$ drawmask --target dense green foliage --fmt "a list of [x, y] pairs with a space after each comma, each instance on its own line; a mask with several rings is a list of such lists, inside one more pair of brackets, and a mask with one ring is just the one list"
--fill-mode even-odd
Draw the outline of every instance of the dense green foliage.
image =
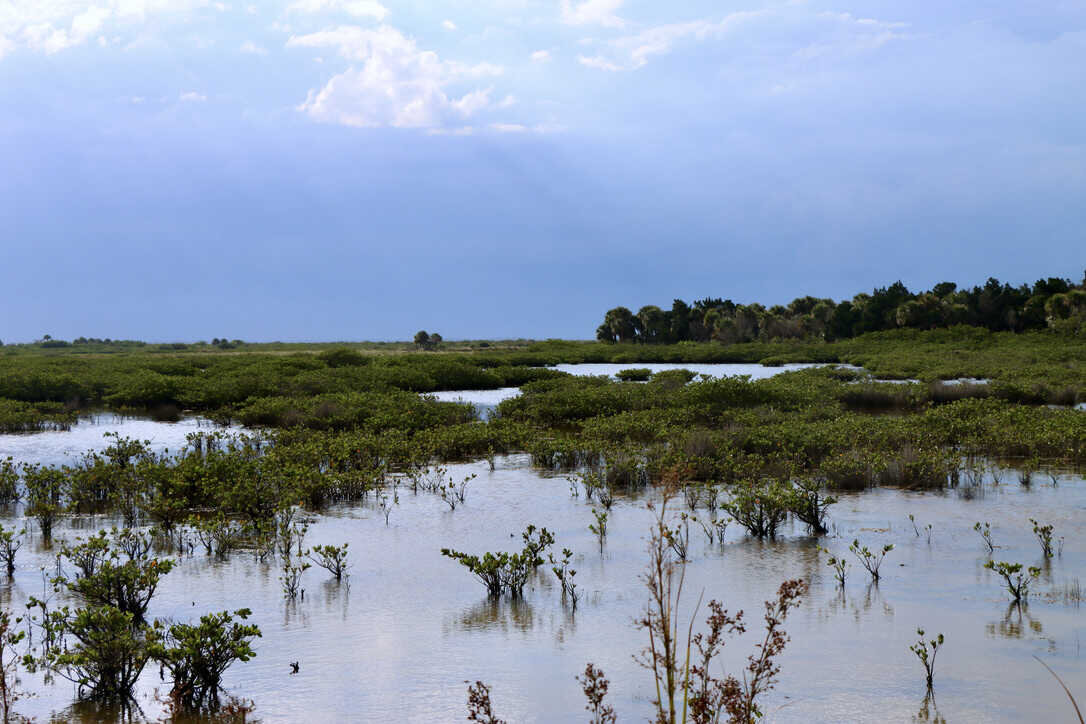
[[795, 299], [787, 305], [737, 304], [730, 299], [706, 298], [689, 305], [677, 298], [669, 311], [653, 305], [642, 306], [636, 314], [624, 306], [609, 310], [595, 335], [602, 342], [674, 343], [684, 341], [717, 341], [727, 343], [807, 338], [842, 339], [873, 332], [904, 328], [927, 330], [962, 325], [982, 327], [992, 331], [1020, 331], [1050, 328], [1081, 335], [1086, 331], [1086, 278], [1077, 286], [1067, 279], [1053, 278], [1039, 280], [1034, 284], [1015, 287], [991, 277], [985, 285], [959, 290], [955, 283], [943, 282], [927, 291], [913, 293], [901, 281], [840, 302], [807, 296]]

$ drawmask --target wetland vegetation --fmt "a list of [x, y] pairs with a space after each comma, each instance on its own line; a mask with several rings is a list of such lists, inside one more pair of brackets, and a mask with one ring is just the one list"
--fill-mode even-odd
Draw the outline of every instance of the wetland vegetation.
[[[1045, 646], [1078, 694], [1086, 666], [1062, 644], [1083, 632], [1072, 616], [1081, 599], [1086, 411], [1081, 288], [1059, 279], [1017, 290], [998, 283], [959, 292], [950, 284], [917, 296], [894, 287], [846, 303], [859, 321], [845, 332], [829, 323], [846, 313], [820, 299], [762, 311], [756, 335], [728, 336], [748, 308], [699, 303], [687, 308], [688, 328], [714, 330], [677, 336], [651, 314], [602, 342], [455, 343], [421, 331], [409, 345], [260, 346], [233, 340], [180, 346], [51, 339], [0, 348], [0, 441], [80, 425], [102, 410], [170, 422], [195, 416], [232, 429], [201, 428], [170, 448], [118, 433], [62, 462], [26, 455], [0, 460], [0, 548], [7, 576], [0, 627], [0, 690], [6, 711], [48, 716], [65, 706], [57, 677], [73, 682], [66, 717], [123, 710], [135, 717], [261, 717], [276, 721], [298, 713], [281, 699], [282, 676], [322, 676], [321, 692], [346, 702], [352, 682], [335, 683], [340, 670], [313, 647], [331, 644], [348, 611], [390, 631], [434, 617], [418, 575], [442, 582], [434, 591], [467, 611], [442, 624], [447, 653], [459, 668], [413, 688], [413, 716], [464, 717], [461, 681], [470, 680], [469, 709], [480, 722], [509, 705], [520, 720], [544, 718], [538, 703], [582, 688], [593, 722], [650, 714], [658, 721], [748, 721], [865, 716], [838, 682], [790, 677], [855, 655], [865, 633], [824, 623], [857, 606], [857, 621], [898, 606], [939, 620], [903, 620], [901, 629], [920, 640], [894, 639], [905, 669], [911, 652], [924, 665], [923, 712], [934, 708], [936, 650], [940, 655], [941, 717], [986, 720], [1004, 703], [991, 688], [1040, 681], [1012, 670], [980, 674], [984, 696], [967, 696], [969, 671], [954, 648], [981, 655], [985, 637], [1013, 642], [1049, 626]], [[645, 365], [760, 363], [778, 373], [761, 379], [654, 369]], [[724, 641], [747, 633], [740, 608], [764, 601], [766, 614], [749, 658], [735, 659]], [[487, 412], [429, 393], [520, 388]], [[459, 645], [492, 647], [513, 639], [512, 653], [492, 657], [521, 678], [455, 655]], [[522, 682], [531, 658], [570, 646], [577, 665], [560, 656], [543, 667], [540, 688]], [[969, 644], [956, 608], [998, 620]], [[554, 369], [572, 363], [622, 363], [616, 376], [587, 376]], [[885, 695], [891, 719], [914, 707], [895, 698], [911, 673], [892, 675]], [[1045, 649], [992, 647], [997, 658], [1018, 664]], [[376, 645], [365, 651], [400, 669], [394, 650]], [[785, 618], [801, 653], [786, 652]], [[866, 681], [866, 696], [881, 697], [879, 680]], [[784, 709], [781, 689], [800, 700]], [[870, 575], [849, 577], [854, 562]], [[1050, 622], [1033, 624], [1042, 605]], [[640, 651], [640, 670], [625, 660]], [[372, 701], [372, 717], [389, 713]], [[421, 691], [440, 688], [441, 702]]]

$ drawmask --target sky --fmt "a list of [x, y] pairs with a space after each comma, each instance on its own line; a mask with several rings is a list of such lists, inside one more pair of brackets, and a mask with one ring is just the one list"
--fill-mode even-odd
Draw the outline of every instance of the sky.
[[900, 280], [916, 290], [947, 279], [971, 286], [994, 276], [1016, 284], [1050, 276], [1081, 278], [1086, 261], [1086, 6], [1082, 0], [688, 0], [282, 0], [262, 2], [187, 0], [0, 0], [0, 341], [89, 336], [183, 342], [223, 337], [262, 341], [409, 339], [420, 328], [451, 338], [591, 338], [606, 309], [711, 297], [775, 304], [806, 294], [840, 299]]

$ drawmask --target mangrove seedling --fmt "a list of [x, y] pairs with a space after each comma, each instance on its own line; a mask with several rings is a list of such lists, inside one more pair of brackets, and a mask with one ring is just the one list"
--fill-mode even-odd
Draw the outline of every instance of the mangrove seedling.
[[607, 534], [607, 527], [608, 513], [605, 511], [598, 511], [593, 507], [592, 512], [595, 518], [596, 522], [589, 525], [589, 529], [597, 538], [599, 546], [602, 551]]
[[787, 486], [779, 483], [765, 482], [740, 482], [731, 500], [722, 505], [728, 514], [745, 528], [750, 535], [759, 538], [774, 537], [777, 529], [786, 519], [788, 514], [789, 493]]
[[994, 552], [994, 545], [991, 534], [990, 525], [987, 521], [982, 525], [978, 520], [975, 524], [973, 529], [981, 536], [990, 553]]
[[538, 529], [530, 524], [522, 535], [525, 545], [520, 553], [511, 554], [506, 552], [495, 553], [487, 552], [480, 556], [465, 553], [446, 548], [441, 548], [441, 554], [455, 560], [468, 569], [484, 584], [490, 597], [495, 598], [499, 597], [504, 593], [515, 599], [520, 599], [529, 577], [544, 560], [541, 556], [545, 549], [554, 542], [554, 536], [545, 528]]
[[939, 633], [936, 638], [926, 641], [924, 640], [925, 632], [922, 628], [918, 628], [917, 633], [919, 640], [908, 648], [917, 656], [925, 668], [926, 674], [926, 683], [928, 691], [933, 688], [933, 682], [935, 659], [939, 648], [944, 642], [944, 637], [942, 633]]
[[721, 518], [714, 518], [708, 522], [691, 516], [691, 520], [693, 520], [699, 524], [707, 538], [710, 545], [716, 541], [723, 547], [726, 530], [729, 523], [727, 519]]
[[13, 705], [25, 695], [18, 688], [18, 668], [19, 658], [15, 650], [18, 645], [26, 636], [26, 632], [16, 630], [23, 619], [18, 617], [13, 619], [8, 611], [0, 609], [0, 704], [3, 723], [19, 720], [14, 716]]
[[682, 489], [683, 495], [687, 506], [690, 511], [695, 511], [701, 501], [703, 488], [695, 483], [686, 483]]
[[300, 562], [297, 565], [291, 562], [290, 559], [285, 559], [283, 563], [282, 576], [281, 574], [280, 579], [285, 597], [292, 600], [297, 598], [301, 589], [300, 584], [302, 575], [311, 565], [306, 562]]
[[834, 576], [841, 588], [844, 588], [847, 572], [850, 565], [845, 558], [832, 555], [828, 549], [824, 548], [819, 548], [823, 553], [830, 554], [830, 558], [827, 561], [827, 565], [834, 570]]
[[824, 480], [819, 478], [801, 478], [794, 483], [789, 493], [789, 499], [788, 506], [790, 511], [797, 519], [806, 524], [812, 533], [821, 534], [827, 531], [826, 522], [828, 507], [837, 502], [836, 498], [823, 494]]
[[58, 469], [33, 465], [23, 465], [23, 480], [26, 491], [26, 515], [37, 519], [43, 538], [47, 541], [51, 540], [53, 526], [56, 520], [65, 510], [63, 501], [66, 478], [64, 472]]
[[592, 663], [588, 663], [583, 676], [576, 677], [581, 686], [587, 701], [585, 708], [591, 715], [590, 724], [614, 724], [618, 721], [614, 708], [604, 702], [610, 683], [602, 670], [595, 667]]
[[614, 494], [612, 488], [607, 485], [602, 485], [597, 492], [597, 498], [605, 510], [609, 511], [612, 507], [614, 502]]
[[1050, 558], [1054, 555], [1052, 542], [1053, 538], [1053, 526], [1050, 524], [1042, 525], [1034, 519], [1030, 518], [1029, 521], [1033, 526], [1032, 530], [1041, 546], [1043, 554], [1046, 558]]
[[685, 513], [680, 514], [680, 523], [673, 528], [667, 527], [664, 534], [667, 543], [676, 560], [683, 562], [688, 561], [689, 549], [689, 516]]
[[916, 537], [920, 537], [920, 531], [917, 526], [914, 515], [910, 513], [908, 516], [908, 518], [914, 530]]
[[15, 560], [17, 551], [21, 548], [23, 541], [22, 536], [25, 535], [25, 528], [18, 531], [5, 529], [0, 524], [0, 559], [4, 564], [9, 578], [13, 576], [15, 569]]
[[340, 546], [329, 545], [317, 546], [309, 551], [307, 557], [319, 566], [330, 572], [335, 578], [337, 582], [341, 580], [349, 566], [347, 562], [347, 554], [348, 542]]
[[574, 612], [581, 594], [577, 593], [575, 580], [576, 570], [570, 567], [570, 563], [573, 553], [568, 549], [563, 549], [561, 561], [557, 561], [552, 554], [547, 557], [552, 565], [552, 570], [562, 587], [563, 602], [568, 599]]
[[983, 567], [995, 572], [1003, 578], [1006, 587], [1012, 598], [1014, 603], [1019, 603], [1028, 598], [1030, 586], [1033, 580], [1040, 576], [1041, 570], [1037, 567], [1030, 567], [1026, 569], [1026, 573], [1022, 573], [1023, 565], [1019, 563], [999, 562], [989, 560]]
[[378, 508], [384, 518], [387, 527], [389, 524], [389, 518], [392, 510], [392, 506], [387, 495], [382, 493], [378, 497]]
[[874, 553], [865, 546], [860, 546], [858, 540], [854, 540], [849, 549], [861, 563], [871, 576], [872, 580], [877, 583], [880, 579], [879, 569], [886, 554], [895, 548], [893, 544], [888, 544], [884, 545], [880, 552]]

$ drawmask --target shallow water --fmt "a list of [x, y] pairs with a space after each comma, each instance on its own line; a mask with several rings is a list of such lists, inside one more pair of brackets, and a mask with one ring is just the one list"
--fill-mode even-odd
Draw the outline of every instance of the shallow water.
[[0, 460], [11, 456], [15, 461], [51, 465], [75, 464], [85, 452], [101, 451], [113, 443], [103, 435], [110, 433], [141, 441], [148, 441], [151, 451], [159, 453], [169, 450], [179, 450], [186, 445], [186, 435], [200, 431], [223, 430], [236, 433], [241, 428], [225, 428], [200, 417], [185, 417], [176, 422], [157, 422], [146, 418], [124, 417], [108, 412], [80, 416], [79, 422], [67, 430], [60, 430], [11, 434], [0, 434]]
[[[226, 673], [230, 693], [256, 701], [258, 718], [268, 722], [409, 721], [429, 722], [464, 720], [467, 679], [489, 683], [497, 715], [512, 722], [580, 721], [585, 715], [576, 676], [591, 660], [611, 678], [611, 699], [624, 722], [649, 717], [652, 676], [632, 661], [647, 639], [632, 623], [644, 607], [645, 539], [652, 519], [644, 504], [657, 494], [616, 499], [602, 553], [589, 529], [591, 504], [571, 494], [568, 480], [530, 468], [526, 455], [499, 458], [494, 472], [485, 463], [450, 466], [449, 475], [477, 474], [464, 503], [452, 512], [438, 497], [401, 488], [388, 524], [371, 506], [343, 506], [314, 517], [305, 545], [350, 543], [350, 585], [336, 585], [321, 568], [304, 574], [305, 600], [289, 604], [282, 599], [276, 563], [261, 564], [243, 552], [222, 563], [202, 556], [186, 557], [164, 580], [149, 614], [187, 620], [209, 611], [249, 607], [263, 632], [255, 659]], [[793, 638], [782, 658], [780, 684], [765, 701], [770, 722], [914, 721], [926, 699], [922, 667], [908, 650], [918, 625], [948, 638], [937, 659], [935, 709], [949, 722], [1070, 721], [1070, 706], [1055, 681], [1031, 656], [1040, 655], [1077, 692], [1086, 692], [1086, 616], [1063, 592], [1086, 572], [1086, 481], [1066, 474], [1057, 486], [986, 482], [969, 492], [915, 493], [884, 489], [844, 496], [831, 510], [831, 535], [817, 541], [791, 526], [774, 542], [757, 542], [730, 526], [724, 547], [710, 546], [694, 525], [683, 602], [685, 621], [700, 593], [746, 611], [750, 632], [727, 645], [722, 664], [736, 674], [755, 643], [762, 604], [785, 578], [802, 577], [811, 583], [810, 595], [784, 626]], [[521, 604], [490, 601], [470, 573], [438, 552], [443, 545], [469, 552], [519, 549], [520, 533], [531, 522], [556, 533], [556, 549], [572, 548], [582, 600], [575, 614], [566, 607], [546, 565]], [[1013, 610], [993, 574], [982, 568], [987, 550], [971, 525], [990, 520], [999, 558], [1045, 568], [1028, 608]], [[854, 537], [871, 547], [894, 542], [877, 588], [855, 564], [841, 593], [816, 545], [842, 553]], [[28, 595], [42, 594], [42, 566], [52, 568], [54, 559], [35, 534], [20, 554], [15, 579], [0, 586], [0, 601], [19, 612]], [[43, 718], [70, 705], [74, 689], [64, 682], [46, 687], [37, 676], [23, 676], [23, 684], [38, 696], [19, 704], [21, 712]], [[1030, 516], [1054, 524], [1056, 536], [1065, 538], [1062, 555], [1046, 563], [1031, 532]], [[115, 522], [104, 518], [76, 518], [55, 533], [69, 539]], [[159, 679], [149, 667], [141, 684], [140, 702], [148, 716], [158, 711], [150, 696]], [[933, 524], [931, 540], [913, 531], [910, 512], [920, 528]], [[291, 661], [300, 663], [299, 675], [289, 675]], [[674, 500], [674, 516], [686, 508]]]
[[[577, 376], [606, 376], [614, 378], [619, 371], [630, 369], [648, 369], [653, 373], [669, 370], [685, 369], [700, 375], [717, 378], [732, 376], [746, 375], [755, 380], [768, 378], [784, 372], [827, 365], [812, 363], [794, 363], [771, 367], [753, 363], [724, 363], [702, 364], [664, 363], [628, 363], [622, 364], [600, 363], [560, 364], [551, 368]], [[429, 393], [441, 401], [461, 402], [474, 405], [482, 417], [487, 418], [501, 401], [518, 396], [521, 392], [517, 386], [490, 390], [458, 390]]]

